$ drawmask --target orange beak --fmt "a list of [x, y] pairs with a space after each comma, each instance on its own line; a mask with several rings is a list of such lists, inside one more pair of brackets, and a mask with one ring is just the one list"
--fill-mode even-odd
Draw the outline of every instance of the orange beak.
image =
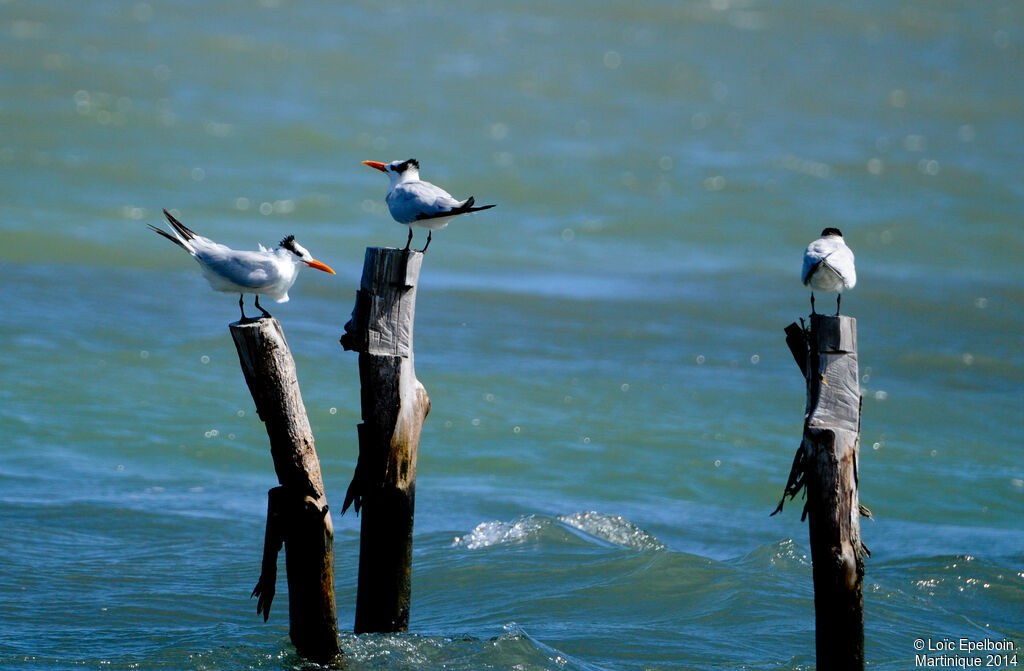
[[309, 267], [326, 272], [330, 274], [335, 275], [336, 274], [334, 270], [325, 264], [314, 259], [310, 261], [304, 261]]
[[363, 164], [381, 171], [386, 173], [386, 164], [378, 161], [362, 161]]

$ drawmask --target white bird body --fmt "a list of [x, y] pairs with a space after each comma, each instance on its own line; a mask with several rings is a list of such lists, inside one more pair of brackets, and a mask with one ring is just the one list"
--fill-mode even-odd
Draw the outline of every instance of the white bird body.
[[[461, 215], [495, 207], [491, 205], [474, 207], [475, 200], [473, 196], [460, 201], [443, 189], [429, 182], [419, 179], [419, 165], [415, 158], [404, 161], [393, 161], [387, 164], [376, 161], [363, 161], [364, 164], [386, 173], [391, 181], [386, 197], [389, 211], [394, 220], [410, 227], [409, 240], [411, 242], [413, 226], [421, 226], [431, 231], [442, 229], [454, 218]], [[428, 233], [428, 245], [432, 234]]]
[[227, 293], [237, 293], [241, 296], [247, 293], [256, 295], [256, 306], [267, 315], [258, 302], [259, 295], [267, 296], [279, 303], [287, 302], [289, 298], [288, 292], [295, 282], [302, 263], [331, 274], [336, 274], [331, 268], [313, 258], [308, 251], [294, 240], [294, 236], [285, 237], [277, 248], [271, 249], [266, 248], [261, 244], [256, 251], [236, 250], [197, 234], [164, 210], [165, 215], [172, 227], [172, 234], [151, 225], [151, 229], [181, 247], [196, 259], [204, 275], [214, 290]]
[[837, 314], [842, 291], [854, 289], [857, 281], [853, 252], [846, 244], [840, 231], [834, 228], [826, 228], [818, 239], [809, 244], [804, 253], [801, 277], [803, 284], [812, 288], [811, 302], [813, 311], [814, 302], [813, 291], [837, 292], [841, 295], [837, 299]]
[[260, 251], [237, 251], [203, 237], [192, 240], [192, 254], [200, 264], [203, 274], [215, 290], [228, 293], [255, 293], [270, 297], [280, 304], [289, 300], [288, 291], [296, 280], [299, 268], [292, 254], [280, 247], [275, 250], [266, 249], [260, 244]]

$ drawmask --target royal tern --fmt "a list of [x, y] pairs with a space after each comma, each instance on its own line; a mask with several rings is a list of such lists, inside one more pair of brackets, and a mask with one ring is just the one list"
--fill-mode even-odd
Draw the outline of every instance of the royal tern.
[[402, 161], [393, 161], [387, 164], [377, 161], [362, 161], [366, 165], [386, 173], [390, 180], [390, 185], [386, 198], [391, 216], [398, 222], [409, 226], [409, 234], [405, 250], [409, 249], [413, 235], [412, 227], [416, 225], [426, 227], [428, 231], [427, 241], [421, 252], [425, 252], [430, 243], [432, 231], [444, 228], [454, 217], [495, 207], [495, 205], [489, 205], [474, 207], [475, 200], [473, 196], [461, 201], [456, 199], [444, 190], [429, 182], [419, 179], [419, 163], [415, 158]]
[[163, 211], [173, 230], [173, 234], [149, 224], [152, 230], [175, 243], [195, 258], [213, 289], [222, 292], [239, 294], [239, 305], [243, 322], [250, 321], [244, 314], [243, 297], [246, 292], [256, 296], [255, 305], [266, 318], [271, 316], [259, 303], [259, 295], [263, 294], [281, 303], [289, 300], [288, 291], [295, 282], [301, 262], [315, 269], [334, 274], [334, 270], [316, 259], [290, 235], [282, 240], [277, 248], [271, 250], [259, 245], [259, 251], [245, 251], [235, 250], [197, 234], [185, 226], [167, 211]]
[[846, 244], [840, 231], [835, 228], [826, 228], [821, 232], [821, 237], [809, 244], [804, 253], [801, 279], [804, 285], [812, 288], [811, 299], [812, 315], [814, 311], [814, 290], [838, 292], [836, 316], [839, 312], [842, 291], [853, 289], [856, 284], [856, 275], [853, 252]]

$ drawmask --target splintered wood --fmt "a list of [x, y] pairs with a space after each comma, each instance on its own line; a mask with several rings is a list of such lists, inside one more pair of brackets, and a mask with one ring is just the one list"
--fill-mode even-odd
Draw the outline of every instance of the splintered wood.
[[367, 248], [361, 284], [351, 318], [340, 341], [344, 349], [358, 351], [363, 423], [358, 426], [359, 458], [343, 507], [343, 513], [351, 505], [362, 516], [358, 586], [354, 633], [407, 631], [411, 598], [411, 564], [417, 454], [423, 422], [430, 409], [430, 400], [423, 385], [416, 379], [413, 361], [413, 329], [417, 283], [423, 257], [420, 252], [383, 248]]
[[807, 398], [803, 436], [783, 495], [792, 498], [805, 486], [807, 495], [804, 514], [808, 520], [815, 594], [817, 668], [840, 669], [864, 669], [863, 606], [862, 586], [867, 549], [861, 541], [858, 468], [861, 407], [857, 351], [856, 320], [850, 317], [813, 314], [809, 332], [794, 324], [786, 329], [787, 343], [806, 378]]
[[274, 466], [280, 486], [270, 490], [261, 576], [251, 596], [258, 597], [257, 610], [267, 620], [276, 591], [277, 557], [283, 544], [285, 548], [289, 603], [290, 635], [299, 655], [321, 664], [328, 663], [340, 653], [334, 589], [334, 532], [312, 433], [299, 389], [295, 365], [279, 322], [275, 319], [263, 319], [233, 323], [229, 327], [237, 349], [244, 376], [269, 437]]

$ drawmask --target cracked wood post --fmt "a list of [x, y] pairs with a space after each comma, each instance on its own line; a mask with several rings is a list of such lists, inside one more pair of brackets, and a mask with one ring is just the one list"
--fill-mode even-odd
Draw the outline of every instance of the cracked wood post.
[[280, 324], [276, 319], [263, 318], [229, 325], [248, 387], [268, 434], [275, 471], [280, 485], [269, 491], [267, 524], [261, 575], [252, 595], [258, 597], [257, 610], [267, 620], [276, 589], [277, 555], [283, 543], [285, 548], [291, 640], [301, 656], [321, 664], [328, 663], [340, 653], [334, 589], [334, 532], [313, 437], [298, 385], [295, 365]]
[[345, 350], [358, 351], [363, 423], [358, 426], [359, 456], [342, 512], [352, 503], [362, 516], [356, 611], [354, 633], [407, 632], [411, 598], [411, 572], [417, 450], [423, 422], [431, 406], [424, 386], [416, 379], [413, 363], [413, 331], [416, 291], [423, 253], [389, 248], [367, 248], [361, 282], [351, 318], [340, 341]]
[[815, 598], [816, 652], [818, 669], [864, 669], [863, 594], [864, 558], [870, 554], [861, 541], [858, 469], [861, 411], [855, 318], [812, 314], [809, 333], [794, 324], [786, 329], [787, 343], [806, 378], [807, 398], [803, 436], [784, 495], [795, 496], [801, 486], [807, 487], [804, 516], [808, 518]]

